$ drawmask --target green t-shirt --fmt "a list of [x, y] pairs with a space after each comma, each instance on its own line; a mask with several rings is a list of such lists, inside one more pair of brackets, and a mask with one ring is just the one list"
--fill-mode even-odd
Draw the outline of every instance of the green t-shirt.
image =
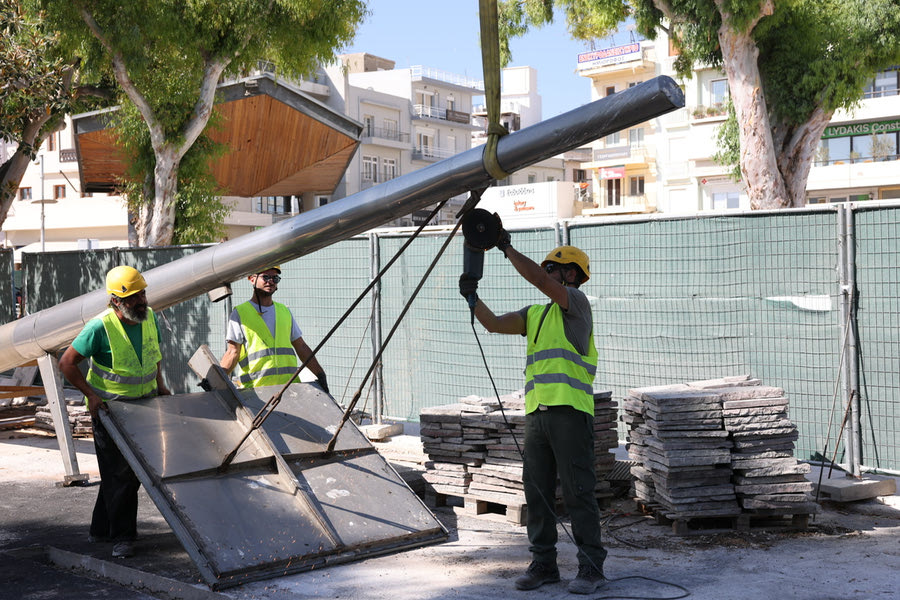
[[[86, 358], [90, 358], [99, 364], [107, 368], [112, 369], [112, 355], [108, 336], [100, 318], [94, 318], [89, 321], [72, 343], [72, 347], [80, 354]], [[129, 324], [121, 323], [132, 345], [139, 360], [142, 360], [142, 327], [141, 323]], [[157, 327], [157, 337], [159, 342], [159, 332]]]

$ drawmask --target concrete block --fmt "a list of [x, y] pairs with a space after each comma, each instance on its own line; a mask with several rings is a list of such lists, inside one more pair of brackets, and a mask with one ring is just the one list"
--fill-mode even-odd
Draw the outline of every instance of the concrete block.
[[389, 423], [387, 424], [370, 424], [360, 426], [360, 430], [366, 435], [368, 439], [376, 441], [384, 440], [393, 436], [398, 435], [403, 433], [403, 423]]
[[849, 477], [842, 477], [823, 480], [819, 487], [820, 496], [825, 496], [829, 499], [836, 502], [849, 502], [870, 499], [882, 496], [891, 496], [897, 492], [896, 479], [889, 477], [881, 477], [873, 475], [867, 475], [860, 479]]

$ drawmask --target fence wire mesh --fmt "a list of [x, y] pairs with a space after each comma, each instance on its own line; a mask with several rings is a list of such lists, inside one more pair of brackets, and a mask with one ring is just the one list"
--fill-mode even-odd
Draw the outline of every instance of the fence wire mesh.
[[[583, 287], [594, 305], [594, 334], [600, 357], [595, 390], [610, 390], [620, 402], [631, 388], [746, 374], [783, 389], [790, 402], [790, 415], [800, 432], [796, 453], [802, 460], [822, 454], [840, 461], [845, 457], [839, 430], [844, 410], [840, 359], [846, 331], [841, 325], [840, 234], [836, 208], [698, 217], [627, 219], [582, 224], [512, 231], [513, 246], [538, 262], [565, 238], [591, 256], [592, 279]], [[491, 396], [493, 392], [471, 325], [470, 312], [456, 285], [463, 265], [460, 235], [449, 246], [383, 352], [383, 417], [415, 422], [422, 408], [451, 403], [467, 395]], [[900, 392], [900, 277], [897, 273], [900, 207], [857, 209], [855, 231], [862, 459], [866, 467], [900, 472], [900, 410], [895, 399]], [[371, 236], [350, 239], [281, 265], [283, 278], [275, 299], [291, 308], [311, 348], [316, 346], [372, 279], [374, 254], [383, 266], [403, 246], [408, 234], [383, 230]], [[385, 339], [449, 233], [437, 230], [418, 237], [380, 282], [380, 311], [376, 311], [369, 293], [318, 354], [334, 396], [346, 405], [360, 386], [376, 352], [376, 338]], [[145, 270], [199, 250], [197, 247], [26, 254], [23, 280], [29, 313], [101, 287], [106, 270], [121, 263]], [[196, 391], [197, 379], [185, 363], [198, 346], [207, 343], [218, 357], [223, 353], [228, 307], [251, 298], [249, 281], [234, 281], [232, 299], [215, 305], [204, 294], [162, 312], [165, 377], [175, 392]], [[521, 278], [498, 251], [488, 251], [478, 295], [498, 314], [546, 300]], [[500, 395], [523, 388], [525, 340], [520, 337], [488, 334], [476, 321], [474, 327]], [[365, 383], [358, 409], [376, 411], [372, 377]]]
[[870, 468], [900, 470], [900, 382], [900, 271], [898, 267], [898, 241], [900, 237], [900, 208], [883, 208], [876, 210], [860, 209], [855, 216], [856, 252], [856, 280], [859, 298], [857, 316], [860, 363], [859, 373], [861, 450], [861, 463]]

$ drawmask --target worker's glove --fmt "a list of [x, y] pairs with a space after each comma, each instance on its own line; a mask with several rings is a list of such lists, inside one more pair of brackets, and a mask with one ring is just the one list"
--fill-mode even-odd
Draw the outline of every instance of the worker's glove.
[[327, 384], [326, 373], [324, 371], [319, 375], [317, 377], [317, 381], [319, 385], [325, 393], [330, 394], [329, 388]]
[[459, 277], [459, 293], [467, 300], [473, 296], [478, 300], [478, 280], [466, 273], [461, 274]]
[[509, 232], [505, 230], [502, 226], [502, 222], [498, 214], [494, 213], [498, 223], [500, 224], [500, 231], [495, 245], [506, 257], [506, 251], [511, 245], [511, 238]]
[[459, 285], [460, 294], [469, 301], [470, 308], [474, 306], [478, 299], [477, 292], [478, 280], [470, 276], [469, 273], [464, 273], [460, 276]]

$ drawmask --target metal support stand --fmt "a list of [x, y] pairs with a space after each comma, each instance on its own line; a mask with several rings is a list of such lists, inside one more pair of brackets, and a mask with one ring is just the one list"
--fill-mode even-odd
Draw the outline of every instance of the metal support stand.
[[45, 394], [50, 408], [55, 430], [63, 460], [66, 476], [57, 485], [65, 487], [86, 484], [89, 479], [89, 475], [80, 473], [77, 460], [71, 428], [69, 424], [61, 375], [56, 357], [50, 354], [45, 354], [37, 359], [38, 364], [43, 382]]
[[851, 206], [844, 206], [838, 209], [838, 221], [840, 229], [839, 258], [839, 265], [841, 300], [841, 332], [846, 331], [846, 340], [841, 349], [843, 355], [841, 376], [843, 381], [842, 394], [844, 405], [844, 414], [848, 415], [847, 423], [844, 429], [844, 447], [846, 463], [850, 474], [859, 478], [861, 471], [861, 455], [859, 409], [859, 372], [857, 343], [855, 260], [854, 215]]
[[[379, 356], [382, 347], [381, 304], [381, 283], [379, 280], [371, 291], [373, 317], [371, 325], [372, 356]], [[383, 403], [383, 373], [381, 360], [373, 373], [373, 424], [382, 424], [384, 408]], [[377, 233], [370, 233], [370, 267], [372, 279], [376, 278], [381, 269], [380, 252], [380, 243]]]

